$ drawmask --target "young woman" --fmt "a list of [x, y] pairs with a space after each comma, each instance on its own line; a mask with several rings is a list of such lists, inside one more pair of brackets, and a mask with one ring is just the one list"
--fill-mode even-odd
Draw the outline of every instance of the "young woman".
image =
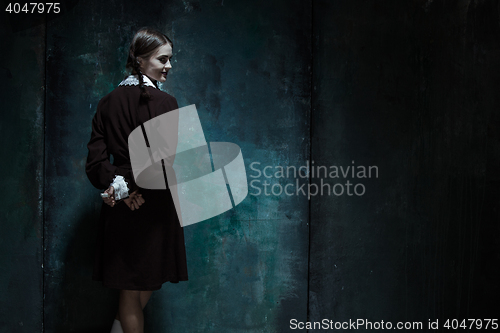
[[[120, 290], [119, 306], [111, 332], [143, 332], [144, 323], [143, 310], [153, 291], [161, 288], [162, 284], [168, 281], [175, 283], [188, 280], [186, 256], [183, 231], [178, 219], [170, 190], [152, 190], [139, 187], [135, 183], [130, 162], [128, 147], [128, 136], [134, 129], [150, 119], [178, 108], [176, 98], [158, 89], [157, 83], [166, 81], [167, 74], [171, 67], [172, 49], [173, 43], [167, 36], [153, 29], [143, 28], [136, 33], [130, 45], [127, 67], [133, 72], [111, 92], [100, 100], [93, 120], [91, 137], [87, 146], [89, 151], [86, 166], [86, 173], [93, 186], [104, 191], [109, 197], [104, 197], [101, 209], [93, 275], [93, 280], [102, 281], [103, 286]], [[113, 162], [109, 161], [112, 154]]]

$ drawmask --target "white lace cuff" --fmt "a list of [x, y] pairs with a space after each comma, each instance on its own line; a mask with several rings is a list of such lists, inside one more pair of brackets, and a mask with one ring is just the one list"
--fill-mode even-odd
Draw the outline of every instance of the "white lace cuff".
[[113, 181], [110, 186], [113, 186], [114, 190], [115, 200], [120, 200], [125, 198], [129, 196], [127, 184], [125, 181], [123, 176], [117, 175], [113, 180]]

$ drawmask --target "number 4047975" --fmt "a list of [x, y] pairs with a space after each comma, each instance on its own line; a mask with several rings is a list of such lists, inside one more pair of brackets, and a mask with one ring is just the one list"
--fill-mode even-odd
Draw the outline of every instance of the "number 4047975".
[[60, 13], [60, 6], [59, 8], [60, 3], [26, 3], [22, 4], [18, 3], [9, 3], [5, 11], [9, 13], [40, 13], [38, 14], [47, 13]]

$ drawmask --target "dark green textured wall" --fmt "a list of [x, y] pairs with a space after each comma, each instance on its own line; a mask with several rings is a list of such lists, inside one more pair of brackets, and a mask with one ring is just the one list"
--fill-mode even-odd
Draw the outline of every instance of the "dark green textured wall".
[[42, 241], [43, 237], [42, 222], [43, 200], [43, 138], [45, 30], [44, 26], [26, 27], [22, 30], [16, 30], [10, 19], [5, 19], [0, 22], [0, 39], [2, 43], [2, 52], [0, 52], [0, 93], [1, 107], [0, 136], [2, 144], [0, 151], [0, 168], [3, 181], [3, 193], [0, 202], [0, 310], [0, 332], [36, 332], [41, 330], [42, 292]]
[[[123, 78], [128, 45], [134, 31], [145, 25], [156, 26], [170, 35], [174, 43], [174, 62], [164, 89], [176, 97], [180, 106], [196, 104], [207, 141], [232, 141], [241, 147], [248, 171], [250, 162], [257, 161], [265, 165], [301, 163], [308, 146], [310, 39], [310, 4], [297, 1], [288, 10], [289, 1], [255, 2], [250, 6], [242, 2], [125, 2], [80, 1], [69, 14], [48, 23], [47, 53], [46, 176], [46, 219], [45, 286], [46, 300], [44, 322], [46, 332], [82, 332], [86, 330], [105, 331], [112, 324], [117, 294], [90, 280], [95, 228], [101, 200], [86, 178], [84, 170], [91, 120], [99, 99], [114, 88]], [[151, 331], [194, 332], [274, 331], [287, 324], [288, 316], [306, 319], [307, 291], [307, 199], [296, 197], [286, 198], [249, 196], [236, 209], [209, 220], [185, 228], [189, 281], [175, 285], [167, 284], [153, 296], [146, 314], [147, 329]], [[79, 191], [66, 191], [68, 187]]]
[[314, 1], [314, 73], [312, 158], [319, 164], [338, 165], [378, 165], [379, 179], [353, 179], [367, 185], [364, 197], [318, 197], [311, 205], [311, 243], [309, 307], [311, 320], [333, 317], [341, 321], [360, 318], [372, 321], [423, 321], [439, 319], [443, 324], [446, 319], [494, 318], [498, 316], [499, 237], [497, 175], [499, 150], [498, 95], [500, 52], [499, 1], [366, 1], [362, 3], [349, 1]]
[[[2, 54], [2, 169], [7, 187], [0, 205], [1, 216], [0, 332], [109, 332], [117, 306], [117, 293], [91, 280], [96, 229], [101, 199], [84, 174], [91, 119], [98, 101], [122, 80], [129, 40], [138, 28], [149, 24], [167, 33], [174, 41], [174, 61], [166, 83], [161, 88], [175, 96], [181, 106], [196, 104], [207, 141], [229, 141], [241, 146], [249, 180], [259, 187], [292, 185], [294, 195], [250, 195], [232, 211], [185, 228], [189, 281], [162, 286], [146, 307], [146, 332], [289, 332], [289, 319], [346, 321], [360, 318], [376, 321], [422, 321], [451, 318], [493, 318], [499, 314], [499, 283], [498, 170], [500, 163], [500, 127], [498, 89], [500, 82], [500, 7], [498, 1], [227, 1], [77, 1], [65, 2], [61, 16], [8, 16], [2, 23], [1, 44], [10, 46]], [[348, 180], [366, 185], [363, 196], [298, 195], [296, 179], [259, 176], [256, 169], [306, 165], [307, 160], [323, 166], [378, 166], [378, 178]], [[321, 184], [321, 178], [299, 178], [299, 184]], [[346, 183], [341, 179], [322, 179], [329, 184]]]

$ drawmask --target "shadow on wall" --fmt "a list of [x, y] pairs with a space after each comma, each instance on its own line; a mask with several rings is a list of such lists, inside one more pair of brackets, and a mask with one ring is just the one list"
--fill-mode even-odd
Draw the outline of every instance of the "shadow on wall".
[[[67, 246], [65, 255], [61, 255], [64, 259], [62, 268], [55, 267], [62, 278], [57, 282], [57, 279], [52, 279], [52, 283], [58, 283], [59, 286], [51, 286], [50, 290], [56, 291], [57, 295], [45, 295], [54, 300], [45, 309], [45, 325], [47, 329], [53, 328], [53, 332], [98, 333], [109, 333], [116, 313], [118, 302], [118, 291], [104, 287], [100, 282], [92, 280], [92, 274], [99, 214], [101, 202], [95, 202], [96, 209], [76, 214], [79, 218], [75, 223], [66, 242]], [[47, 322], [53, 322], [47, 326]]]

